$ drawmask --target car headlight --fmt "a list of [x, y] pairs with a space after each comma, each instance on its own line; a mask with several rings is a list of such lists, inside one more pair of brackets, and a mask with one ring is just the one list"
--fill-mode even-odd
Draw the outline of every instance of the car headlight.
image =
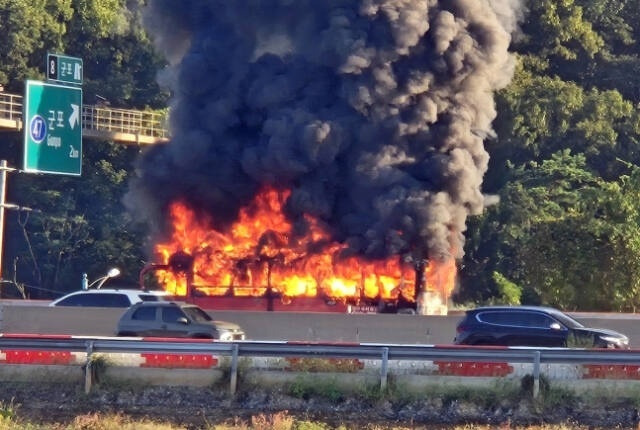
[[609, 344], [612, 344], [622, 346], [627, 346], [628, 344], [628, 339], [621, 338], [610, 336], [602, 336], [601, 339]]
[[232, 341], [233, 339], [233, 334], [230, 332], [226, 331], [220, 333], [219, 338], [220, 341]]

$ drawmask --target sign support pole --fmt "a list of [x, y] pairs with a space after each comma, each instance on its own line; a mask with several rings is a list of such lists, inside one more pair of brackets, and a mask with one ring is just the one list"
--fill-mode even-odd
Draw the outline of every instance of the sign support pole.
[[[1, 160], [0, 163], [0, 281], [2, 280], [2, 270], [4, 239], [4, 229], [5, 223], [4, 219], [6, 198], [6, 190], [7, 172], [15, 170], [15, 169], [7, 167], [7, 160]], [[0, 282], [0, 297], [2, 297], [2, 283]]]
[[[7, 166], [7, 160], [0, 160], [0, 299], [2, 296], [2, 290], [3, 278], [2, 269], [3, 257], [4, 239], [5, 221], [4, 219], [5, 209], [20, 209], [20, 207], [16, 205], [6, 203], [6, 194], [7, 172], [13, 171], [17, 170]], [[21, 208], [23, 209], [32, 210], [29, 208]]]

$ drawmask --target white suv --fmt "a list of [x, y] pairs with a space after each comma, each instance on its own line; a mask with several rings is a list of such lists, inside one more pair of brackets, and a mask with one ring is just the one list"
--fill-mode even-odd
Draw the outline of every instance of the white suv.
[[163, 301], [169, 297], [168, 293], [161, 291], [156, 291], [137, 289], [87, 289], [73, 292], [51, 302], [48, 306], [101, 307], [116, 307], [127, 308], [133, 304], [144, 301]]

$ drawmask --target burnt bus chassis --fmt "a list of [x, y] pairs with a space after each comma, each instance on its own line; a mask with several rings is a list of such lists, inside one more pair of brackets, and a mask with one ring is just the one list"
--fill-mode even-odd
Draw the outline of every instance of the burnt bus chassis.
[[[268, 311], [273, 311], [283, 306], [275, 306], [281, 302], [288, 310], [296, 311], [298, 298], [286, 296], [269, 284], [264, 290], [264, 294], [247, 296], [243, 295], [235, 295], [233, 286], [228, 287], [224, 296], [210, 296], [200, 290], [194, 282], [193, 262], [194, 258], [190, 254], [180, 251], [170, 256], [168, 263], [164, 264], [156, 263], [151, 263], [144, 266], [139, 275], [139, 287], [146, 290], [146, 275], [159, 270], [168, 271], [185, 276], [186, 280], [186, 296], [174, 296], [178, 300], [196, 303], [206, 310], [215, 298], [226, 298], [227, 307], [231, 310], [235, 309], [234, 302], [240, 309], [243, 301], [261, 302], [262, 306], [258, 305], [257, 308]], [[426, 262], [414, 265], [416, 272], [416, 281], [414, 297], [407, 298], [402, 294], [398, 294], [397, 298], [389, 299], [378, 297], [367, 297], [362, 294], [357, 297], [345, 297], [335, 298], [322, 294], [315, 298], [319, 311], [339, 311], [361, 313], [398, 313], [415, 314], [417, 306], [417, 296], [423, 291], [425, 284], [425, 272]], [[206, 297], [213, 300], [202, 300]], [[304, 310], [309, 310], [307, 305]]]

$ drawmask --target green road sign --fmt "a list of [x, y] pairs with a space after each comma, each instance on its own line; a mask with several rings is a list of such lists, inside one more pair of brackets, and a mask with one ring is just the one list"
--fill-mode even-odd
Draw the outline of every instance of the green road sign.
[[81, 122], [82, 100], [82, 90], [79, 88], [33, 81], [26, 81], [25, 104], [23, 109], [24, 133], [24, 170], [28, 172], [77, 175], [81, 175], [82, 147], [82, 129]]
[[83, 78], [83, 66], [82, 59], [58, 54], [51, 54], [47, 53], [47, 80], [56, 81], [63, 83], [67, 83], [81, 85]]

